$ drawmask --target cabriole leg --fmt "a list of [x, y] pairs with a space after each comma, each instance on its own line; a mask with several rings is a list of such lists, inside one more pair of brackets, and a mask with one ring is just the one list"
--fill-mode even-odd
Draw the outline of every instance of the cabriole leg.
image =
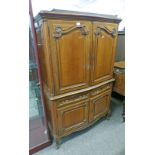
[[110, 120], [111, 114], [111, 110], [110, 108], [106, 116], [107, 121], [108, 120]]
[[61, 138], [55, 138], [56, 144], [56, 149], [59, 149], [61, 142]]

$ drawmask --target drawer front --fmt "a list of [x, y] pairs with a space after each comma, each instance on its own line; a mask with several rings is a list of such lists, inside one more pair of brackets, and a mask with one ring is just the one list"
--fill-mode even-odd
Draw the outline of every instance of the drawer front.
[[107, 111], [108, 112], [110, 104], [111, 91], [106, 91], [102, 93], [91, 98], [90, 101], [89, 121], [91, 122], [96, 120], [100, 118], [105, 115], [106, 115]]
[[71, 105], [74, 104], [76, 104], [76, 102], [81, 102], [79, 101], [87, 100], [89, 98], [89, 94], [87, 93], [82, 93], [80, 94], [72, 95], [58, 100], [56, 105], [57, 105], [58, 108]]
[[58, 108], [57, 112], [58, 116], [58, 124], [59, 132], [59, 136], [62, 136], [71, 133], [80, 129], [81, 128], [85, 127], [88, 123], [88, 109], [89, 101], [87, 100], [83, 100], [85, 101], [74, 102], [74, 104], [72, 104], [62, 107]]
[[96, 89], [91, 91], [90, 94], [91, 96], [95, 96], [99, 94], [104, 92], [105, 91], [113, 89], [112, 88], [112, 83], [107, 83], [109, 84], [105, 84], [105, 85], [100, 87]]

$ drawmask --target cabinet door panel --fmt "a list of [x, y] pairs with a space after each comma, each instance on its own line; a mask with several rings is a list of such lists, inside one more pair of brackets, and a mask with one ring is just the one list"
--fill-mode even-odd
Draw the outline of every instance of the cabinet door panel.
[[93, 62], [92, 77], [92, 83], [94, 84], [102, 82], [111, 78], [112, 78], [112, 71], [114, 63], [115, 51], [116, 38], [117, 30], [117, 25], [113, 24], [104, 23], [98, 22], [94, 22], [93, 25]]
[[81, 101], [83, 102], [73, 103], [72, 105], [61, 108], [58, 109], [58, 113], [59, 127], [59, 134], [62, 135], [73, 132], [87, 125], [88, 121], [88, 101]]
[[54, 40], [52, 45], [55, 50], [53, 53], [53, 58], [55, 63], [55, 67], [54, 68], [57, 93], [58, 94], [59, 94], [79, 89], [83, 88], [88, 87], [89, 83], [89, 58], [91, 35], [91, 23], [83, 21], [51, 21], [49, 25], [50, 25], [50, 31]]
[[91, 122], [100, 118], [105, 115], [108, 111], [110, 103], [110, 92], [112, 91], [107, 91], [105, 92], [100, 94], [92, 98], [91, 99], [90, 104], [90, 108], [89, 121]]

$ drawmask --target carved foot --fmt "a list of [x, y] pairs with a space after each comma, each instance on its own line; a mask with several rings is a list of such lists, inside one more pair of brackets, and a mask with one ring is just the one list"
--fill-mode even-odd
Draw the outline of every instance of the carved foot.
[[56, 138], [55, 140], [56, 142], [56, 149], [59, 149], [60, 148], [61, 140], [60, 138]]
[[111, 112], [110, 108], [106, 116], [107, 121], [108, 119], [109, 121], [111, 116]]

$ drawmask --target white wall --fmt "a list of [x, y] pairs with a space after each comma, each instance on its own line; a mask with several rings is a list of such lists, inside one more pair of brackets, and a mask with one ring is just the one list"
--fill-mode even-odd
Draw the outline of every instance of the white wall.
[[105, 14], [116, 15], [122, 19], [123, 19], [119, 26], [119, 30], [121, 30], [124, 28], [125, 24], [124, 20], [125, 16], [125, 0], [32, 0], [32, 4], [34, 16], [36, 16], [39, 11], [42, 10], [52, 10], [53, 8], [58, 9], [70, 10], [75, 11], [79, 11], [88, 12]]

